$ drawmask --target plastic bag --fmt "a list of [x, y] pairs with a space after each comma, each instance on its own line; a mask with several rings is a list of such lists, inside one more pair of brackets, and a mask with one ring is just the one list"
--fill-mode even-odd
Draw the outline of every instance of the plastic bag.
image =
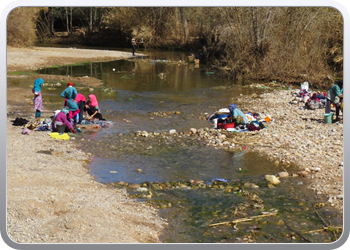
[[309, 83], [307, 81], [302, 83], [301, 84], [301, 90], [305, 90], [308, 91], [309, 87]]

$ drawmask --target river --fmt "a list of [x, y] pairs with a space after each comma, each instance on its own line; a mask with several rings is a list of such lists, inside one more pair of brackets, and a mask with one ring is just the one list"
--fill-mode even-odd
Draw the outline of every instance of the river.
[[[209, 146], [200, 138], [186, 137], [185, 134], [192, 128], [213, 128], [212, 124], [207, 121], [203, 117], [229, 105], [238, 96], [262, 92], [267, 90], [245, 87], [251, 83], [245, 84], [219, 78], [210, 66], [183, 63], [188, 59], [185, 53], [173, 52], [145, 51], [147, 55], [128, 60], [82, 64], [43, 69], [35, 72], [41, 74], [68, 75], [74, 77], [95, 77], [102, 80], [104, 85], [92, 89], [76, 84], [78, 91], [86, 96], [92, 92], [97, 96], [103, 117], [113, 122], [113, 126], [99, 131], [77, 134], [82, 149], [94, 155], [88, 169], [97, 181], [120, 188], [141, 201], [146, 202], [160, 209], [160, 214], [169, 221], [169, 227], [161, 237], [162, 242], [173, 243], [226, 243], [249, 242], [280, 243], [331, 242], [337, 239], [333, 231], [322, 230], [314, 232], [309, 231], [322, 229], [324, 225], [320, 214], [337, 224], [340, 219], [330, 207], [315, 204], [323, 204], [310, 192], [306, 191], [307, 179], [289, 178], [277, 187], [268, 185], [264, 179], [264, 174], [274, 174], [283, 171], [283, 166], [277, 165], [257, 153], [241, 150], [229, 152]], [[59, 109], [63, 99], [59, 97], [64, 85], [45, 95], [53, 110]], [[243, 222], [212, 226], [216, 223], [233, 221], [242, 218], [254, 218]], [[145, 131], [160, 135], [145, 137], [135, 136], [135, 131]], [[172, 129], [184, 134], [178, 137], [161, 136]], [[141, 185], [138, 189], [128, 188], [124, 183]]]

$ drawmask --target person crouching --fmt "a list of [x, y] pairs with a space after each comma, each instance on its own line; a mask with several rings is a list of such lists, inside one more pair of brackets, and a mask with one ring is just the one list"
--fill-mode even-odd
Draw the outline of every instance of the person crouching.
[[73, 125], [69, 122], [67, 118], [67, 113], [68, 115], [69, 111], [68, 107], [64, 107], [60, 112], [58, 112], [54, 118], [54, 120], [52, 128], [53, 132], [58, 132], [61, 134], [63, 134], [65, 132], [71, 132], [76, 133], [76, 131], [73, 127]]

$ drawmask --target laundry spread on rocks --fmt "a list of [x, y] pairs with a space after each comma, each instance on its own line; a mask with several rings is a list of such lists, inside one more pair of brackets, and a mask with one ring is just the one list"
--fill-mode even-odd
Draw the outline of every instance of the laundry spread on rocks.
[[[301, 83], [301, 87], [299, 91], [293, 90], [292, 84], [290, 84], [288, 96], [291, 100], [291, 104], [299, 105], [301, 109], [307, 109], [311, 110], [320, 109], [325, 109], [324, 119], [325, 123], [330, 123], [340, 121], [339, 114], [341, 110], [343, 113], [343, 81], [339, 80], [328, 92], [314, 92], [309, 89], [309, 83], [305, 82]], [[256, 112], [247, 112], [245, 113], [238, 109], [236, 104], [232, 103], [226, 108], [220, 109], [206, 118], [212, 123], [216, 129], [224, 129], [231, 132], [235, 132], [258, 131], [267, 127], [266, 124], [275, 120], [269, 115], [263, 115]], [[333, 114], [331, 111], [331, 107], [336, 107], [336, 119], [332, 120]]]
[[228, 108], [223, 108], [208, 117], [209, 121], [214, 124], [214, 128], [220, 129], [224, 129], [231, 132], [235, 132], [256, 131], [266, 128], [266, 125], [263, 123], [269, 122], [273, 120], [270, 115], [263, 116], [256, 112], [252, 112], [244, 113], [239, 109], [238, 109], [236, 104], [233, 103], [228, 106]]

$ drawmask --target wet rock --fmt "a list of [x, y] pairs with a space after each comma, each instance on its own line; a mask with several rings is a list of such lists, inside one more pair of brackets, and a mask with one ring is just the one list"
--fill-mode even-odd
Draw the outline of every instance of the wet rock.
[[289, 177], [289, 173], [287, 172], [281, 172], [276, 175], [280, 178], [284, 178]]
[[190, 129], [191, 134], [196, 134], [197, 133], [197, 129], [193, 128]]
[[138, 192], [146, 192], [149, 190], [147, 188], [143, 187], [139, 187], [135, 190]]
[[128, 187], [133, 189], [137, 189], [140, 188], [140, 184], [129, 184]]
[[176, 132], [176, 130], [175, 129], [171, 129], [169, 132], [169, 134], [175, 134]]
[[274, 185], [276, 185], [280, 184], [280, 181], [276, 176], [272, 175], [265, 175], [265, 179], [270, 183]]
[[260, 187], [259, 186], [255, 184], [250, 182], [246, 182], [245, 184], [244, 182], [244, 187], [248, 188], [252, 188], [256, 189]]
[[300, 177], [304, 178], [308, 176], [310, 174], [306, 171], [302, 171], [298, 172], [299, 177]]

